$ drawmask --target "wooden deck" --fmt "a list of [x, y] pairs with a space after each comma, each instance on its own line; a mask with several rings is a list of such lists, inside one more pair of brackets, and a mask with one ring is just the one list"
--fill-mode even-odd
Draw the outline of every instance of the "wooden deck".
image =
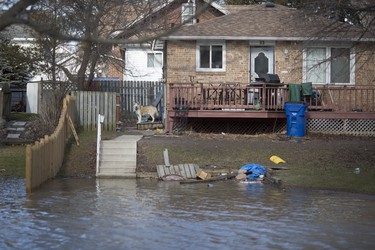
[[[253, 86], [245, 84], [233, 83], [217, 83], [213, 84], [169, 84], [168, 126], [169, 128], [173, 127], [173, 120], [178, 117], [195, 118], [228, 118], [232, 119], [239, 118], [263, 119], [270, 118], [286, 118], [284, 106], [289, 100], [289, 89], [287, 85], [277, 86], [272, 86], [272, 84], [260, 84]], [[320, 119], [375, 119], [375, 86], [333, 86], [325, 85], [323, 86], [314, 86], [312, 90], [312, 94], [305, 96], [301, 95], [301, 101], [308, 104], [307, 118]]]

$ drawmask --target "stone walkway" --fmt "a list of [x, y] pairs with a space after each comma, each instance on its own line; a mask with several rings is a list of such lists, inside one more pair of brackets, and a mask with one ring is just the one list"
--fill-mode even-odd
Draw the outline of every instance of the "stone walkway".
[[22, 136], [25, 131], [28, 124], [28, 122], [26, 121], [10, 121], [5, 124], [5, 130], [6, 136], [4, 135], [0, 138], [3, 143], [10, 144], [20, 144], [29, 143], [32, 141], [30, 140], [25, 140]]
[[9, 127], [8, 125], [7, 129], [8, 133], [6, 139], [19, 139], [21, 135], [21, 133], [25, 131], [25, 126], [27, 122], [23, 121], [14, 121], [16, 122], [11, 122]]

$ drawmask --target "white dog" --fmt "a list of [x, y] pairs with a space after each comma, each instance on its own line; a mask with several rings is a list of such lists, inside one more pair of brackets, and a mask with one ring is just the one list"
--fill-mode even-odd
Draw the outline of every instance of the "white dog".
[[135, 102], [133, 107], [138, 119], [138, 122], [136, 123], [141, 123], [142, 119], [142, 116], [147, 115], [147, 114], [151, 116], [152, 120], [152, 122], [154, 122], [156, 117], [159, 115], [158, 112], [157, 108], [153, 106], [143, 106]]

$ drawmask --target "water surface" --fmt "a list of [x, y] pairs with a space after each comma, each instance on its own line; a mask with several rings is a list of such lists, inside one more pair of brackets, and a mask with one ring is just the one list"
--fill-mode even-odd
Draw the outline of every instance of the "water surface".
[[375, 196], [325, 191], [317, 191], [295, 190], [284, 192], [268, 185], [239, 183], [235, 181], [214, 182], [211, 188], [204, 184], [182, 184], [152, 180], [92, 179], [57, 179], [45, 185], [39, 190], [29, 195], [25, 193], [24, 179], [0, 178], [0, 249], [375, 249]]

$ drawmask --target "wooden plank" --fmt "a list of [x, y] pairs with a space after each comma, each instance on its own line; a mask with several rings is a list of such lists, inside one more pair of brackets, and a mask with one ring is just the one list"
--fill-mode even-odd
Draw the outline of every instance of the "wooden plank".
[[164, 166], [162, 165], [158, 165], [156, 166], [157, 170], [157, 173], [159, 178], [163, 177], [164, 175], [165, 177]]
[[187, 167], [190, 173], [191, 178], [196, 178], [197, 170], [200, 168], [195, 164], [188, 164], [188, 165]]
[[209, 179], [203, 180], [190, 180], [180, 181], [180, 184], [191, 184], [204, 183], [208, 183], [212, 182], [219, 181], [227, 180], [235, 178], [236, 174], [230, 174], [226, 175], [222, 175], [213, 177]]
[[168, 149], [164, 149], [163, 153], [164, 161], [165, 166], [170, 166], [169, 156], [168, 153]]
[[157, 169], [158, 177], [160, 178], [166, 175], [172, 174], [179, 175], [180, 175], [188, 179], [195, 178], [196, 178], [196, 173], [198, 168], [199, 170], [199, 166], [195, 164], [180, 164], [176, 165], [172, 165], [168, 167], [165, 165], [157, 165]]
[[184, 175], [182, 176], [187, 176], [185, 177], [189, 179], [191, 178], [195, 178], [193, 177], [192, 176], [189, 168], [189, 164], [180, 164], [179, 167], [182, 172], [183, 170]]
[[74, 125], [70, 116], [68, 115], [70, 114], [66, 114], [66, 116], [68, 120], [69, 125], [75, 138], [77, 146], [79, 146], [79, 139], [75, 129]]
[[32, 151], [32, 147], [31, 145], [27, 145], [26, 148], [26, 176], [25, 180], [26, 184], [26, 192], [29, 193], [32, 191], [33, 172], [32, 169], [33, 164], [33, 160], [32, 155], [33, 157]]

